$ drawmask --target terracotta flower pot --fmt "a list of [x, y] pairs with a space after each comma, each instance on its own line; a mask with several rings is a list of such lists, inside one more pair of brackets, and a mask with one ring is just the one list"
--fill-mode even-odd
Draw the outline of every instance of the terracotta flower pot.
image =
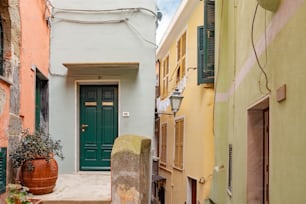
[[56, 160], [52, 158], [48, 161], [42, 158], [39, 158], [32, 161], [33, 167], [34, 167], [33, 171], [29, 171], [26, 167], [27, 163], [24, 164], [22, 168], [22, 182], [24, 186], [28, 187], [30, 192], [37, 195], [42, 194], [51, 193], [55, 187], [56, 181], [58, 177], [58, 166]]

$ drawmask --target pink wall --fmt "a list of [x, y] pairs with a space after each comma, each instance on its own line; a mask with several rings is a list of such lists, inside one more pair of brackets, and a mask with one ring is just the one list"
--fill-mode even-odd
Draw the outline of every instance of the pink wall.
[[45, 11], [48, 16], [48, 10], [45, 5], [45, 1], [39, 0], [28, 0], [26, 1], [19, 1], [20, 5], [21, 31], [21, 41], [20, 64], [20, 88], [21, 86], [20, 95], [21, 100], [20, 103], [20, 114], [23, 118], [23, 128], [29, 128], [33, 131], [35, 127], [35, 70], [31, 69], [34, 64], [46, 77], [48, 77], [49, 55], [49, 29], [47, 23], [45, 19]]
[[5, 97], [4, 103], [3, 107], [2, 112], [0, 115], [0, 147], [7, 147], [7, 130], [9, 122], [9, 111], [10, 93], [10, 88], [9, 84], [5, 83], [5, 82], [0, 80], [0, 86], [1, 90], [3, 90]]

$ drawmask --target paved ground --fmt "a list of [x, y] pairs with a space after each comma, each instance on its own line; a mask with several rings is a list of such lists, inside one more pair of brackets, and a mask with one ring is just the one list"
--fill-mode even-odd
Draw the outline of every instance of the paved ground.
[[59, 175], [56, 186], [53, 192], [49, 194], [41, 195], [34, 196], [34, 198], [42, 199], [44, 203], [50, 203], [53, 201], [55, 201], [51, 203], [68, 203], [67, 201], [71, 201], [69, 203], [87, 203], [86, 201], [96, 202], [99, 203], [104, 203], [101, 201], [110, 201], [111, 197], [111, 183], [110, 172], [104, 172], [100, 173], [85, 173], [69, 174], [65, 174]]

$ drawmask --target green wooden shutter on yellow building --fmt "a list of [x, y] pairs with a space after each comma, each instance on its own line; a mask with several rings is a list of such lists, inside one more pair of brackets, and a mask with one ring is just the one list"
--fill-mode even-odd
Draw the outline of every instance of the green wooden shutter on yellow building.
[[214, 83], [215, 55], [215, 1], [207, 0], [206, 0], [204, 6], [204, 26], [199, 26], [198, 29], [198, 84], [207, 83]]

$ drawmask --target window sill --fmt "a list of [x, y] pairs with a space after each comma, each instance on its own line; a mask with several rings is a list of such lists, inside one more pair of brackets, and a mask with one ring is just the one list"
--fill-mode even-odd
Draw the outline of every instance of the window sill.
[[169, 169], [165, 167], [167, 166], [159, 166], [161, 170], [162, 170], [171, 174], [174, 173]]
[[206, 88], [214, 88], [214, 83], [203, 83], [203, 87]]
[[176, 170], [182, 172], [184, 171], [184, 169], [179, 167], [173, 166], [172, 166], [174, 170]]
[[159, 163], [160, 168], [161, 167], [166, 167], [166, 163], [161, 161]]
[[14, 84], [6, 78], [2, 76], [0, 76], [0, 81], [5, 83], [6, 84], [10, 86]]

